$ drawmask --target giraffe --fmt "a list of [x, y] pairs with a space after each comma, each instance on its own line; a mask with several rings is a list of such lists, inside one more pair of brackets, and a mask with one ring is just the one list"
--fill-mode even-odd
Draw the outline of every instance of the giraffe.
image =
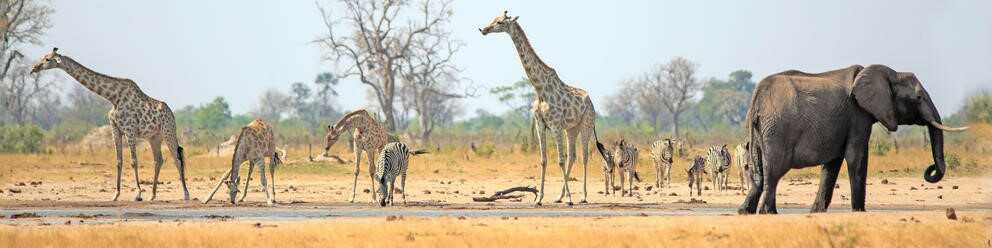
[[[230, 203], [236, 204], [237, 187], [240, 179], [238, 174], [240, 165], [247, 160], [249, 164], [248, 174], [246, 178], [245, 193], [242, 197], [242, 202], [246, 195], [255, 163], [259, 164], [262, 184], [262, 188], [266, 195], [268, 205], [274, 205], [275, 192], [275, 170], [280, 162], [280, 153], [276, 150], [274, 134], [272, 127], [260, 119], [256, 119], [241, 129], [234, 143], [234, 151], [232, 155], [232, 167], [221, 177], [213, 190], [202, 202], [207, 203], [213, 196], [223, 183], [227, 182], [229, 187]], [[266, 165], [264, 161], [265, 156], [270, 158], [269, 172], [272, 182], [271, 187], [268, 187], [265, 171]]]
[[566, 84], [559, 78], [555, 70], [542, 61], [531, 46], [523, 30], [517, 22], [518, 17], [510, 17], [506, 10], [479, 31], [485, 36], [491, 33], [507, 33], [514, 43], [524, 70], [531, 84], [536, 92], [535, 104], [532, 110], [535, 133], [538, 140], [541, 153], [541, 186], [534, 203], [540, 206], [545, 193], [544, 188], [545, 177], [548, 158], [547, 151], [547, 135], [544, 131], [549, 131], [555, 142], [558, 153], [558, 164], [563, 173], [563, 184], [561, 194], [556, 202], [561, 202], [563, 197], [568, 196], [568, 204], [572, 204], [571, 194], [568, 184], [571, 168], [576, 158], [575, 146], [577, 141], [582, 145], [583, 159], [583, 195], [580, 203], [587, 203], [588, 192], [587, 187], [589, 149], [588, 145], [590, 138], [594, 138], [600, 154], [605, 160], [607, 152], [604, 146], [599, 142], [595, 129], [596, 112], [592, 102], [586, 91]]
[[137, 143], [144, 138], [150, 143], [155, 163], [151, 201], [156, 198], [159, 173], [164, 161], [161, 151], [163, 141], [170, 150], [178, 170], [180, 183], [184, 193], [184, 200], [189, 201], [189, 195], [185, 174], [185, 162], [183, 148], [179, 143], [176, 134], [175, 118], [171, 109], [166, 103], [147, 96], [138, 86], [135, 82], [129, 79], [112, 77], [94, 71], [85, 67], [71, 58], [58, 53], [58, 48], [53, 48], [52, 52], [43, 56], [39, 62], [32, 66], [32, 73], [57, 68], [61, 69], [74, 78], [85, 87], [109, 101], [113, 106], [107, 115], [112, 128], [117, 160], [117, 169], [116, 192], [112, 200], [115, 201], [120, 197], [123, 165], [123, 144], [127, 145], [130, 151], [132, 167], [134, 171], [137, 194], [134, 201], [142, 201], [138, 172]]
[[338, 122], [333, 125], [328, 125], [326, 137], [325, 155], [329, 152], [332, 145], [336, 143], [341, 134], [352, 130], [355, 159], [355, 166], [353, 186], [353, 192], [349, 202], [354, 202], [356, 194], [358, 175], [359, 177], [362, 152], [366, 153], [368, 161], [370, 178], [373, 180], [372, 189], [372, 202], [374, 203], [376, 199], [375, 182], [374, 174], [375, 159], [378, 154], [389, 141], [389, 135], [385, 128], [380, 125], [376, 120], [372, 118], [368, 111], [364, 109], [359, 109], [343, 116]]

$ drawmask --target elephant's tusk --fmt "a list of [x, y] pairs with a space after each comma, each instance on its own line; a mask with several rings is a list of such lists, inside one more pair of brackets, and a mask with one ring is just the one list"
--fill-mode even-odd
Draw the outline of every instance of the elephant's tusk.
[[935, 127], [942, 130], [952, 132], [960, 132], [969, 129], [969, 127], [955, 127], [957, 128], [952, 127], [948, 127], [934, 121], [930, 121], [930, 124]]

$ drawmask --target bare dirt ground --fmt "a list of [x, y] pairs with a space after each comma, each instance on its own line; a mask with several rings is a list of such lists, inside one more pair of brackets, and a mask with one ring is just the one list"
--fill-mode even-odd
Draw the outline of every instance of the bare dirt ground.
[[[158, 199], [150, 201], [152, 168], [150, 154], [143, 149], [139, 169], [144, 201], [132, 201], [137, 191], [129, 162], [125, 162], [121, 199], [112, 203], [116, 170], [111, 151], [32, 155], [0, 155], [0, 246], [63, 246], [98, 240], [121, 247], [163, 243], [169, 246], [222, 246], [254, 243], [315, 245], [325, 241], [352, 246], [390, 246], [394, 243], [363, 243], [373, 237], [408, 246], [435, 246], [446, 243], [461, 246], [504, 246], [508, 240], [536, 243], [513, 243], [517, 246], [534, 246], [552, 240], [562, 240], [554, 245], [610, 246], [691, 246], [728, 244], [751, 246], [924, 246], [923, 239], [952, 247], [982, 247], [992, 234], [992, 173], [992, 156], [951, 150], [961, 161], [939, 184], [924, 183], [921, 170], [931, 162], [926, 149], [906, 149], [896, 154], [872, 157], [868, 186], [868, 213], [849, 213], [849, 184], [844, 173], [837, 182], [830, 214], [806, 214], [819, 184], [819, 169], [815, 167], [791, 172], [779, 187], [778, 205], [784, 214], [780, 216], [734, 216], [743, 196], [738, 178], [731, 176], [730, 190], [716, 191], [708, 181], [702, 196], [689, 196], [684, 173], [675, 173], [672, 188], [653, 188], [654, 173], [647, 159], [638, 165], [642, 177], [631, 198], [605, 194], [598, 155], [590, 160], [588, 183], [589, 204], [577, 204], [582, 198], [582, 166], [577, 163], [570, 184], [574, 206], [556, 202], [563, 182], [560, 170], [554, 163], [548, 168], [544, 206], [533, 206], [534, 196], [526, 192], [522, 198], [491, 203], [472, 202], [473, 197], [487, 196], [510, 187], [539, 185], [536, 153], [509, 153], [482, 158], [465, 151], [446, 151], [413, 158], [407, 188], [407, 205], [383, 208], [371, 205], [371, 181], [364, 161], [359, 175], [356, 203], [350, 203], [354, 163], [307, 162], [303, 151], [292, 150], [288, 163], [276, 170], [277, 206], [268, 208], [256, 172], [246, 202], [235, 208], [226, 203], [226, 189], [222, 188], [208, 205], [199, 203], [229, 166], [229, 158], [190, 154], [188, 174], [192, 201], [183, 202], [174, 164], [170, 161], [163, 166]], [[762, 229], [779, 229], [787, 224], [805, 233], [799, 237], [758, 233]], [[957, 209], [958, 220], [948, 220], [945, 215], [946, 208]], [[560, 239], [566, 237], [605, 237], [601, 239]], [[135, 226], [156, 232], [133, 232]], [[269, 240], [253, 234], [264, 232]], [[671, 171], [681, 172], [680, 163]], [[335, 151], [347, 159], [347, 152]], [[306, 231], [315, 228], [329, 232]], [[231, 235], [254, 238], [236, 239]]]

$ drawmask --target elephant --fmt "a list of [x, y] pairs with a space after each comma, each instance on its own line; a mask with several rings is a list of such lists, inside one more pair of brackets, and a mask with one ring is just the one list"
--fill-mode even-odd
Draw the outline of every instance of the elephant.
[[[789, 170], [823, 165], [818, 191], [810, 212], [825, 212], [829, 206], [842, 162], [846, 160], [850, 182], [852, 211], [865, 212], [865, 199], [869, 141], [872, 125], [879, 121], [888, 131], [896, 131], [899, 125], [918, 125], [927, 127], [934, 164], [925, 169], [924, 178], [929, 183], [940, 182], [946, 171], [943, 147], [943, 131], [963, 131], [968, 127], [954, 128], [943, 125], [938, 111], [919, 79], [912, 72], [897, 72], [885, 65], [851, 66], [846, 68], [815, 74], [794, 70], [786, 71], [766, 77], [756, 86], [744, 125], [749, 149], [748, 158], [753, 166], [751, 172], [752, 186], [739, 210], [739, 214], [776, 214], [776, 191], [779, 181]], [[757, 210], [761, 193], [764, 200]]]

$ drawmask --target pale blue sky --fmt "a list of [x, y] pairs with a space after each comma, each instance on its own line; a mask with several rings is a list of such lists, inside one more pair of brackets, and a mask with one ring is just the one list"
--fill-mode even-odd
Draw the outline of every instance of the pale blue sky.
[[[513, 82], [524, 75], [509, 38], [501, 34], [482, 37], [477, 29], [507, 8], [518, 19], [541, 57], [568, 83], [589, 90], [596, 104], [601, 104], [604, 96], [614, 93], [620, 80], [639, 74], [654, 64], [665, 62], [675, 56], [683, 56], [698, 63], [701, 77], [724, 77], [735, 69], [750, 69], [758, 80], [771, 73], [791, 69], [817, 72], [858, 64], [884, 63], [898, 70], [918, 73], [945, 116], [960, 106], [961, 98], [974, 90], [992, 87], [992, 0], [933, 1], [518, 1], [456, 1], [452, 30], [466, 44], [457, 61], [465, 70], [464, 75], [480, 85], [483, 94], [492, 86]], [[102, 73], [134, 79], [149, 94], [176, 107], [206, 102], [218, 95], [228, 98], [235, 112], [242, 113], [254, 108], [259, 94], [270, 87], [286, 91], [292, 81], [312, 81], [316, 74], [333, 66], [320, 60], [321, 48], [309, 42], [325, 31], [313, 1], [203, 1], [55, 0], [54, 26], [45, 38], [46, 46], [25, 49], [27, 57], [33, 60], [56, 45], [61, 52]], [[340, 86], [340, 104], [348, 109], [367, 105], [365, 87], [351, 79]], [[499, 112], [506, 109], [487, 93], [465, 102], [469, 114], [477, 107]], [[68, 78], [63, 72], [53, 73], [59, 77]]]

